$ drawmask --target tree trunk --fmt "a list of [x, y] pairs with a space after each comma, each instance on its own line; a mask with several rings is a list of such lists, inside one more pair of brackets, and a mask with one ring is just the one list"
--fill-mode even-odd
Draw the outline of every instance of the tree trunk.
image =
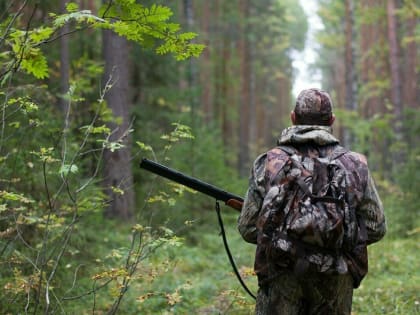
[[405, 23], [406, 30], [405, 33], [405, 37], [410, 39], [407, 43], [404, 50], [404, 60], [403, 85], [403, 93], [404, 105], [408, 107], [414, 108], [418, 107], [420, 96], [420, 89], [417, 87], [420, 85], [418, 71], [418, 54], [416, 44], [415, 35], [415, 31], [418, 19], [414, 16], [414, 12], [413, 14]]
[[[68, 36], [64, 34], [69, 33], [69, 25], [67, 22], [60, 30], [61, 34], [60, 41], [60, 88], [59, 107], [61, 111], [65, 114], [67, 113], [69, 101], [64, 96], [68, 93], [69, 87], [70, 59], [69, 53]], [[64, 13], [67, 0], [60, 0], [60, 12]]]
[[[387, 5], [388, 38], [389, 48], [389, 60], [391, 80], [391, 98], [394, 108], [394, 134], [397, 141], [402, 141], [402, 130], [401, 126], [402, 120], [402, 116], [401, 85], [400, 66], [399, 68], [400, 56], [400, 51], [397, 36], [397, 23], [395, 15], [395, 5], [394, 0], [387, 0]], [[401, 164], [403, 155], [402, 152], [394, 152], [393, 157], [393, 162], [395, 166]]]
[[[357, 91], [357, 84], [355, 66], [355, 47], [354, 49], [355, 41], [354, 18], [354, 5], [353, 0], [346, 0], [345, 5], [346, 9], [345, 10], [346, 14], [345, 25], [346, 40], [345, 53], [345, 109], [351, 111], [355, 111], [357, 108], [357, 103], [356, 99]], [[351, 147], [353, 140], [349, 131], [349, 130], [344, 129], [343, 134], [343, 144], [348, 147]]]
[[[256, 94], [256, 75], [255, 70], [253, 64], [256, 57], [256, 50], [255, 46], [256, 44], [255, 40], [250, 39], [255, 37], [253, 36], [247, 40], [248, 62], [249, 73], [247, 78], [248, 82], [249, 96], [249, 133], [248, 148], [249, 154], [253, 155], [257, 154], [257, 150], [256, 145], [258, 141], [257, 130], [257, 117]], [[252, 7], [252, 2], [248, 5], [250, 6], [249, 10], [250, 10], [249, 16], [255, 16], [256, 12]], [[248, 29], [246, 34], [249, 34], [253, 27], [248, 25]]]
[[106, 150], [104, 156], [104, 178], [105, 192], [109, 199], [109, 205], [105, 212], [106, 217], [123, 219], [127, 220], [133, 216], [135, 200], [134, 202], [133, 178], [131, 166], [131, 145], [129, 133], [130, 126], [129, 83], [129, 55], [128, 42], [123, 38], [110, 31], [107, 30], [103, 32], [103, 51], [105, 63], [105, 67], [104, 82], [108, 82], [112, 85], [111, 89], [107, 92], [105, 98], [109, 107], [112, 111], [115, 118], [114, 122], [108, 124], [112, 131], [110, 141], [120, 143], [125, 146], [117, 151]]
[[247, 25], [247, 21], [249, 16], [249, 10], [250, 0], [240, 0], [240, 9], [242, 16], [243, 25], [241, 35], [240, 48], [241, 56], [240, 67], [241, 89], [241, 94], [239, 110], [239, 144], [238, 169], [241, 176], [246, 176], [250, 168], [249, 162], [249, 134], [250, 112], [250, 79], [251, 73], [250, 66], [251, 68], [250, 59], [250, 47], [248, 36], [249, 30]]
[[[198, 99], [197, 94], [198, 90], [197, 69], [197, 64], [195, 58], [188, 58], [186, 66], [186, 80], [188, 100], [190, 109], [190, 127], [194, 133], [199, 124], [197, 113], [198, 105]], [[192, 0], [183, 0], [183, 14], [186, 22], [188, 32], [193, 32], [195, 23], [194, 18], [194, 8]], [[191, 168], [191, 173], [194, 174], [195, 172], [195, 142], [190, 140], [190, 152], [189, 156], [192, 162], [190, 166]]]
[[397, 120], [401, 119], [402, 110], [401, 93], [401, 88], [400, 69], [399, 65], [400, 61], [400, 51], [397, 36], [397, 23], [395, 15], [395, 5], [394, 0], [388, 0], [387, 3], [388, 39], [389, 45], [389, 60], [391, 79], [391, 99], [394, 106], [394, 112]]
[[212, 47], [210, 44], [210, 39], [212, 38], [212, 34], [210, 28], [210, 21], [212, 21], [215, 16], [214, 12], [211, 9], [209, 1], [204, 1], [202, 4], [202, 21], [201, 25], [202, 33], [204, 37], [203, 43], [207, 46], [202, 53], [200, 65], [200, 74], [201, 96], [201, 103], [203, 110], [204, 121], [207, 125], [211, 122], [214, 117], [213, 112], [213, 100], [211, 90], [211, 82], [213, 82], [212, 72], [211, 51]]
[[[189, 99], [191, 110], [191, 115], [192, 127], [194, 131], [196, 117], [196, 108], [198, 104], [197, 99], [197, 95], [196, 91], [197, 87], [197, 72], [195, 58], [189, 58], [187, 62], [186, 78], [187, 82], [188, 90], [190, 94]], [[187, 26], [188, 31], [192, 32], [194, 28], [194, 10], [192, 0], [184, 0], [183, 2], [184, 16]]]

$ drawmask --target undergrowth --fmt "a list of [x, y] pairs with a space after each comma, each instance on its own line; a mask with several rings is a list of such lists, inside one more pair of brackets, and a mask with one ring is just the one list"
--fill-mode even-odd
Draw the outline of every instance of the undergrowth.
[[[254, 300], [243, 290], [233, 272], [224, 250], [216, 215], [211, 209], [202, 209], [191, 216], [184, 227], [179, 227], [183, 238], [177, 246], [162, 246], [139, 265], [139, 273], [133, 281], [120, 306], [119, 314], [253, 314]], [[361, 287], [354, 292], [353, 315], [378, 314], [403, 315], [420, 314], [420, 265], [416, 254], [420, 250], [419, 233], [414, 233], [403, 238], [394, 236], [392, 232], [380, 242], [369, 247], [370, 266], [368, 275], [362, 283]], [[94, 273], [112, 262], [125, 257], [119, 257], [130, 238], [130, 227], [125, 224], [102, 219], [101, 214], [94, 214], [79, 224], [79, 238], [74, 238], [72, 244], [75, 255], [67, 257], [67, 264], [80, 265], [80, 272]], [[239, 269], [251, 291], [256, 293], [257, 289], [256, 279], [252, 272], [254, 246], [246, 243], [241, 239], [236, 229], [237, 213], [224, 206], [222, 212], [229, 244]], [[100, 314], [109, 307], [116, 288], [111, 286], [95, 295], [89, 295], [77, 300], [64, 302], [63, 306], [69, 314], [92, 314], [92, 303], [96, 302], [96, 313]], [[85, 281], [77, 282], [77, 291], [89, 290], [92, 285], [90, 278]], [[175, 213], [183, 216], [181, 210], [174, 208]], [[98, 260], [94, 257], [106, 257], [102, 260]], [[201, 223], [201, 227], [193, 226]]]

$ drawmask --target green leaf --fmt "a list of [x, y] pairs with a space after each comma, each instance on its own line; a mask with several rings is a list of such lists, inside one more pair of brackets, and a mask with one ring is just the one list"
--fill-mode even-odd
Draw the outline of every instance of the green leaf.
[[73, 2], [70, 2], [66, 4], [66, 8], [67, 12], [76, 12], [79, 8], [78, 4]]
[[104, 147], [108, 149], [112, 152], [114, 152], [125, 147], [125, 145], [119, 142], [115, 142], [103, 141], [98, 140], [98, 142], [103, 142]]
[[29, 74], [33, 74], [36, 78], [41, 79], [48, 77], [48, 68], [47, 61], [45, 57], [39, 49], [31, 49], [29, 56], [23, 59], [21, 63], [21, 68], [27, 72]]
[[124, 195], [124, 193], [125, 193], [123, 189], [119, 188], [120, 187], [111, 186], [111, 189], [113, 193], [120, 195]]
[[55, 29], [51, 27], [39, 27], [30, 32], [29, 37], [33, 43], [39, 43], [47, 39], [51, 36]]
[[153, 151], [152, 147], [143, 143], [144, 142], [136, 141], [136, 143], [139, 147], [141, 150], [146, 151]]
[[105, 19], [100, 18], [93, 14], [92, 14], [90, 10], [80, 10], [82, 11], [73, 12], [66, 14], [58, 15], [53, 22], [53, 26], [56, 27], [60, 27], [64, 25], [70, 21], [70, 20], [74, 20], [79, 23], [85, 22], [90, 24], [101, 23], [106, 23]]
[[80, 127], [81, 130], [84, 130], [85, 129], [87, 133], [96, 134], [110, 134], [111, 131], [109, 127], [107, 127], [104, 123], [104, 125], [96, 127], [90, 125], [86, 126]]
[[65, 176], [66, 176], [70, 173], [76, 174], [78, 171], [78, 167], [74, 164], [64, 164], [60, 167], [59, 174]]
[[21, 194], [5, 191], [0, 191], [0, 197], [2, 200], [9, 201], [16, 201], [27, 204], [35, 202], [33, 200], [28, 198]]

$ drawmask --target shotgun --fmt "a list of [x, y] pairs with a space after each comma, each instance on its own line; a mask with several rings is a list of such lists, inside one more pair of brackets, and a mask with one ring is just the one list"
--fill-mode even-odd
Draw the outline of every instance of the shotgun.
[[217, 200], [225, 202], [226, 205], [236, 210], [241, 211], [242, 206], [243, 202], [243, 198], [225, 191], [208, 183], [202, 181], [193, 177], [184, 174], [178, 171], [153, 161], [143, 158], [140, 163], [140, 167], [157, 175], [161, 176], [197, 191], [215, 198]]

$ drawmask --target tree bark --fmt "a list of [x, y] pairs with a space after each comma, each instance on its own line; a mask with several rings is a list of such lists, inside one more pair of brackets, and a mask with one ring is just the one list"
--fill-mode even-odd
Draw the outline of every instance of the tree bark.
[[391, 99], [394, 106], [394, 113], [397, 120], [401, 119], [402, 110], [401, 93], [401, 88], [400, 69], [399, 65], [400, 61], [400, 51], [397, 36], [397, 23], [395, 15], [395, 5], [394, 0], [387, 0], [387, 11], [388, 31], [389, 53], [389, 60], [391, 79]]
[[[65, 96], [68, 92], [69, 88], [70, 58], [68, 40], [68, 36], [64, 35], [69, 32], [69, 26], [67, 22], [60, 31], [61, 32], [60, 43], [60, 87], [59, 108], [63, 113], [67, 113], [69, 101], [67, 100]], [[60, 12], [64, 13], [67, 0], [60, 0]]]
[[240, 44], [241, 61], [240, 62], [241, 92], [239, 111], [239, 144], [238, 169], [241, 176], [246, 176], [250, 168], [249, 161], [249, 134], [250, 112], [250, 79], [251, 75], [250, 64], [250, 47], [248, 36], [249, 30], [247, 25], [247, 21], [249, 16], [249, 10], [250, 0], [240, 0], [240, 9], [242, 17], [243, 25]]
[[[248, 80], [249, 98], [249, 131], [248, 150], [250, 155], [257, 154], [257, 144], [258, 140], [257, 119], [256, 92], [256, 75], [255, 70], [253, 64], [256, 57], [256, 42], [257, 41], [253, 40], [254, 36], [250, 36], [247, 40], [248, 68], [248, 76], [246, 79]], [[251, 1], [248, 5], [248, 16], [256, 16], [256, 12]], [[253, 29], [253, 26], [248, 24], [246, 35], [247, 34], [248, 36]]]
[[417, 87], [420, 85], [418, 72], [417, 68], [418, 62], [418, 50], [415, 38], [415, 31], [418, 19], [414, 15], [405, 22], [405, 29], [406, 27], [405, 36], [409, 39], [404, 50], [404, 57], [403, 86], [403, 95], [404, 105], [408, 107], [414, 108], [418, 107], [420, 96], [420, 89]]
[[212, 35], [210, 27], [210, 23], [215, 17], [214, 10], [211, 10], [209, 1], [204, 1], [202, 4], [202, 14], [201, 25], [202, 33], [204, 37], [204, 43], [206, 47], [202, 53], [200, 65], [200, 74], [201, 96], [201, 102], [203, 109], [204, 122], [208, 124], [212, 121], [214, 117], [213, 112], [213, 101], [211, 83], [215, 80], [212, 76], [212, 66], [211, 57], [212, 45], [210, 45]]
[[131, 164], [131, 144], [129, 132], [130, 126], [129, 81], [129, 49], [127, 41], [123, 38], [108, 30], [103, 32], [103, 52], [105, 63], [105, 67], [104, 82], [110, 82], [112, 85], [111, 89], [106, 93], [105, 98], [109, 107], [112, 111], [115, 118], [114, 122], [109, 123], [112, 134], [109, 140], [113, 142], [120, 142], [124, 147], [118, 150], [106, 150], [104, 156], [104, 182], [106, 195], [109, 199], [109, 205], [105, 212], [105, 216], [111, 218], [119, 218], [125, 220], [130, 219], [133, 215], [135, 203], [133, 185], [133, 178]]
[[[357, 84], [355, 66], [355, 41], [354, 18], [354, 5], [353, 0], [346, 0], [345, 5], [346, 18], [345, 21], [346, 44], [345, 49], [345, 109], [351, 111], [355, 111], [357, 108]], [[344, 129], [343, 134], [343, 144], [347, 147], [351, 147], [353, 140], [349, 130]]]
[[[387, 5], [388, 38], [389, 48], [389, 59], [391, 83], [391, 98], [394, 108], [394, 134], [397, 141], [402, 141], [402, 118], [403, 106], [401, 98], [401, 79], [399, 63], [400, 63], [400, 51], [397, 36], [397, 22], [395, 14], [395, 4], [394, 0], [387, 0]], [[403, 159], [403, 154], [399, 150], [393, 154], [393, 165], [397, 166], [401, 164]]]

